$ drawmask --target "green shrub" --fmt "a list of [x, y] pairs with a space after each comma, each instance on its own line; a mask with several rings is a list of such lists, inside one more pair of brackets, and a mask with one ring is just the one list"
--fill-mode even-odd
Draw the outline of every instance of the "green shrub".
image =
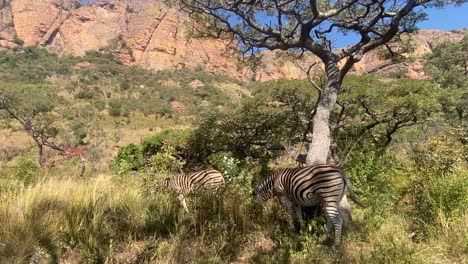
[[118, 117], [122, 116], [124, 117], [128, 117], [130, 113], [130, 109], [129, 109], [128, 105], [126, 105], [124, 101], [120, 99], [111, 99], [109, 102], [109, 108], [108, 110], [110, 115], [114, 117]]
[[131, 88], [131, 84], [129, 80], [127, 79], [123, 80], [120, 84], [120, 89], [124, 91], [126, 91], [130, 89]]
[[382, 209], [388, 207], [394, 206], [401, 198], [404, 194], [410, 180], [406, 178], [407, 171], [405, 171], [405, 167], [400, 164], [394, 157], [383, 150], [375, 149], [369, 149], [354, 152], [350, 157], [350, 162], [345, 166], [345, 170], [352, 183], [353, 190], [365, 205], [375, 205], [376, 210], [378, 208]]
[[169, 129], [161, 132], [151, 137], [145, 139], [142, 143], [142, 153], [145, 158], [148, 158], [158, 153], [162, 150], [163, 146], [169, 146], [173, 149], [173, 153], [186, 152], [188, 145], [189, 138], [191, 134], [191, 129]]
[[93, 100], [92, 105], [99, 111], [100, 111], [104, 110], [106, 105], [104, 100], [99, 100], [99, 99], [97, 100]]
[[115, 160], [116, 170], [119, 175], [126, 173], [130, 171], [134, 171], [140, 169], [141, 167], [141, 162], [140, 164], [141, 156], [141, 148], [134, 144], [130, 144], [120, 149]]
[[438, 176], [423, 174], [418, 174], [415, 180], [413, 190], [415, 201], [415, 205], [418, 219], [423, 223], [432, 225], [435, 223], [440, 224], [444, 224], [447, 222], [452, 222], [462, 216], [468, 209], [468, 176], [467, 172], [461, 170], [450, 174], [436, 177]]
[[151, 156], [150, 160], [151, 170], [154, 172], [161, 172], [180, 171], [183, 167], [185, 163], [183, 160], [173, 154], [173, 149], [167, 149], [167, 147], [160, 152], [155, 154], [156, 155]]
[[72, 144], [76, 146], [77, 145], [85, 145], [84, 140], [87, 136], [86, 125], [83, 120], [76, 120], [74, 121], [73, 121], [70, 127], [72, 131], [73, 135]]
[[249, 186], [252, 181], [252, 176], [254, 167], [254, 163], [248, 158], [241, 160], [234, 157], [232, 153], [228, 152], [219, 152], [214, 154], [213, 154], [208, 157], [208, 163], [222, 173], [225, 178], [227, 182], [231, 182], [235, 179], [236, 181], [244, 186]]
[[41, 171], [39, 167], [36, 162], [31, 159], [25, 158], [20, 158], [16, 163], [16, 165], [13, 170], [13, 175], [12, 173], [13, 178], [23, 181], [25, 185], [28, 185], [37, 181], [41, 175]]
[[468, 209], [468, 172], [464, 164], [463, 151], [458, 142], [447, 139], [433, 139], [419, 146], [414, 155], [416, 168], [413, 179], [412, 190], [417, 215], [415, 216], [423, 223], [433, 225], [434, 223], [443, 224], [453, 221], [464, 215]]
[[75, 98], [80, 99], [91, 99], [96, 97], [96, 92], [87, 88], [85, 89], [83, 89], [76, 94], [75, 97]]
[[428, 175], [439, 176], [450, 174], [457, 170], [461, 165], [463, 161], [463, 147], [460, 142], [444, 138], [439, 139], [433, 139], [425, 143], [418, 146], [413, 155], [413, 157], [417, 170]]

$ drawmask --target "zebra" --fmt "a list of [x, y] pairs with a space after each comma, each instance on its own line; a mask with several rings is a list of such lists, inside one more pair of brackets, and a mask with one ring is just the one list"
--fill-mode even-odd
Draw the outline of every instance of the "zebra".
[[274, 195], [278, 195], [287, 214], [290, 224], [294, 226], [292, 215], [292, 204], [295, 207], [298, 220], [301, 225], [302, 215], [301, 206], [309, 207], [318, 205], [320, 204], [325, 215], [326, 219], [326, 240], [330, 239], [330, 232], [333, 225], [335, 230], [334, 247], [339, 246], [341, 242], [341, 230], [343, 221], [339, 213], [338, 206], [345, 193], [348, 189], [351, 199], [359, 205], [364, 207], [352, 190], [350, 182], [347, 176], [343, 170], [336, 166], [331, 164], [322, 164], [320, 165], [310, 166], [299, 168], [290, 168], [279, 170], [259, 184], [252, 193], [260, 203], [264, 203]]
[[164, 186], [172, 190], [177, 193], [177, 197], [184, 210], [188, 213], [189, 211], [186, 204], [184, 195], [185, 196], [192, 193], [198, 189], [203, 188], [207, 189], [211, 191], [217, 191], [220, 187], [224, 186], [225, 181], [223, 176], [219, 171], [210, 169], [212, 170], [204, 170], [188, 174], [180, 174], [174, 177], [170, 178], [166, 178], [164, 181]]

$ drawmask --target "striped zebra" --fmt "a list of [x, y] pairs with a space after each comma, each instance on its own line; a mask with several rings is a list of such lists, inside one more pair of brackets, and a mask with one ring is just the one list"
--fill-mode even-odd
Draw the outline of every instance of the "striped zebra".
[[185, 201], [185, 196], [194, 192], [200, 188], [204, 188], [212, 191], [216, 191], [224, 185], [225, 181], [222, 175], [219, 171], [215, 170], [204, 170], [188, 174], [180, 174], [174, 177], [170, 178], [166, 178], [163, 185], [172, 190], [178, 194], [177, 198], [187, 213], [189, 212]]
[[363, 206], [352, 191], [350, 182], [344, 171], [332, 164], [321, 164], [323, 165], [310, 166], [299, 168], [291, 168], [279, 170], [259, 184], [255, 189], [253, 194], [259, 202], [264, 203], [274, 195], [278, 195], [288, 216], [291, 226], [294, 226], [292, 215], [292, 206], [295, 207], [298, 220], [301, 223], [302, 217], [301, 206], [308, 207], [315, 206], [320, 204], [325, 215], [327, 221], [326, 239], [329, 239], [332, 226], [333, 225], [335, 229], [334, 246], [340, 245], [341, 241], [341, 230], [343, 221], [337, 207], [348, 189], [351, 199], [361, 206]]

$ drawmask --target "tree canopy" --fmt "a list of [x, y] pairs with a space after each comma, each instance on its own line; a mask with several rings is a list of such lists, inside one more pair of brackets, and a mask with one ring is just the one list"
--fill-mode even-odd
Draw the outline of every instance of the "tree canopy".
[[55, 120], [53, 111], [56, 106], [61, 102], [60, 98], [56, 95], [54, 87], [49, 85], [41, 84], [2, 83], [0, 83], [0, 110], [6, 111], [9, 117], [19, 122], [23, 127], [25, 131], [29, 134], [39, 147], [39, 152], [38, 161], [42, 164], [42, 154], [43, 146], [47, 146], [60, 151], [64, 151], [52, 140], [57, 136], [59, 129], [54, 124]]
[[[426, 17], [421, 7], [441, 7], [448, 4], [463, 4], [466, 0], [441, 1], [437, 0], [413, 0], [407, 1], [383, 0], [379, 1], [359, 0], [333, 1], [326, 0], [320, 1], [286, 0], [263, 1], [249, 0], [215, 1], [209, 0], [179, 0], [182, 7], [193, 15], [201, 26], [201, 32], [211, 35], [228, 37], [232, 37], [236, 40], [243, 52], [255, 56], [260, 49], [281, 50], [292, 50], [299, 51], [298, 56], [305, 52], [310, 52], [319, 58], [324, 65], [327, 79], [327, 83], [322, 87], [314, 86], [319, 92], [312, 118], [313, 122], [309, 132], [311, 145], [308, 151], [307, 164], [318, 164], [327, 162], [327, 158], [331, 145], [330, 118], [340, 92], [342, 83], [346, 75], [355, 63], [361, 60], [364, 54], [391, 41], [402, 34], [414, 31], [417, 23]], [[331, 35], [337, 33], [344, 36], [351, 33], [358, 36], [357, 41], [344, 48], [334, 49]], [[304, 65], [303, 69], [311, 69], [312, 65]]]
[[[204, 21], [204, 27], [199, 30], [204, 34], [219, 36], [223, 34], [232, 35], [238, 42], [244, 53], [255, 54], [259, 48], [288, 50], [295, 49], [302, 51], [310, 51], [324, 61], [332, 60], [338, 61], [343, 59], [347, 60], [341, 71], [342, 78], [356, 61], [360, 60], [363, 54], [379, 46], [388, 42], [397, 35], [415, 30], [417, 22], [425, 19], [426, 15], [420, 7], [441, 7], [448, 4], [463, 4], [466, 0], [453, 0], [447, 1], [435, 0], [422, 0], [400, 1], [389, 0], [375, 1], [361, 0], [331, 1], [327, 0], [317, 1], [290, 0], [260, 1], [242, 0], [222, 1], [200, 0], [181, 0], [182, 7], [192, 14], [201, 15], [209, 20], [203, 20], [198, 16], [198, 21]], [[354, 34], [359, 36], [358, 40], [343, 49], [334, 49], [331, 34], [340, 32], [345, 38], [347, 34]]]

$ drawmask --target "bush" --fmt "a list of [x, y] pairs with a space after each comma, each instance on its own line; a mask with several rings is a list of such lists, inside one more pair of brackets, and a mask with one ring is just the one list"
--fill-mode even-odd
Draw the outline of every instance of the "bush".
[[154, 172], [163, 172], [180, 171], [183, 167], [185, 163], [185, 162], [173, 154], [173, 150], [164, 150], [150, 157], [151, 170]]
[[145, 158], [149, 158], [154, 155], [160, 152], [164, 146], [170, 146], [173, 150], [174, 153], [186, 152], [188, 147], [189, 138], [191, 134], [191, 129], [169, 129], [161, 132], [151, 137], [145, 139], [142, 144], [142, 153]]
[[234, 157], [232, 153], [228, 152], [219, 152], [214, 154], [213, 154], [208, 157], [208, 163], [222, 173], [227, 182], [231, 182], [234, 180], [243, 186], [250, 186], [252, 181], [252, 176], [254, 167], [254, 163], [248, 158], [241, 160]]
[[416, 216], [422, 224], [440, 224], [444, 225], [448, 222], [453, 222], [464, 214], [468, 208], [468, 173], [465, 166], [463, 156], [463, 151], [458, 142], [447, 139], [433, 139], [419, 146], [413, 157], [416, 163], [416, 168], [413, 179], [412, 190], [415, 202]]
[[141, 156], [141, 148], [134, 144], [130, 144], [120, 149], [115, 160], [115, 163], [117, 174], [121, 175], [130, 171], [135, 171], [141, 168], [141, 162], [140, 164]]
[[466, 174], [460, 171], [444, 177], [428, 179], [426, 183], [422, 183], [426, 185], [422, 191], [423, 199], [422, 207], [428, 208], [427, 212], [430, 214], [432, 219], [443, 217], [449, 220], [452, 220], [462, 215], [467, 208], [468, 201], [468, 178]]
[[99, 100], [94, 100], [92, 103], [93, 106], [99, 111], [100, 111], [104, 110], [106, 105], [105, 102], [105, 101], [98, 99]]
[[124, 117], [128, 117], [130, 113], [130, 109], [129, 109], [128, 105], [126, 105], [124, 101], [120, 99], [111, 99], [109, 102], [109, 115], [113, 116], [114, 117], [118, 117], [122, 116]]
[[21, 148], [13, 146], [8, 146], [10, 147], [6, 147], [0, 148], [0, 167], [3, 167], [6, 163], [10, 161], [17, 156], [21, 155], [25, 150]]
[[36, 162], [30, 159], [26, 158], [20, 158], [16, 163], [16, 165], [13, 170], [13, 174], [12, 175], [14, 179], [17, 179], [23, 181], [25, 185], [28, 185], [37, 182], [37, 181], [41, 175], [41, 171], [39, 167]]
[[445, 138], [433, 139], [425, 143], [418, 146], [413, 155], [413, 157], [417, 170], [425, 174], [431, 175], [436, 177], [450, 174], [457, 170], [462, 165], [463, 159], [463, 147], [460, 142]]
[[77, 99], [91, 99], [96, 97], [97, 96], [96, 92], [91, 90], [87, 88], [85, 89], [83, 89], [76, 94], [75, 97]]

